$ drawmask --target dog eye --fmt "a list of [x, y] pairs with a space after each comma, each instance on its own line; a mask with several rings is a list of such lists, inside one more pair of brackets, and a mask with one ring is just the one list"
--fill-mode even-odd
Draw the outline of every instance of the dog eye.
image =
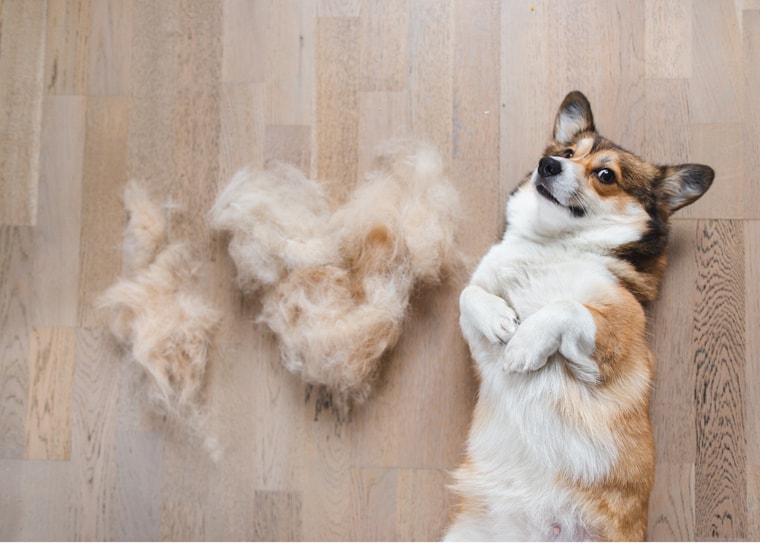
[[573, 157], [574, 155], [574, 150], [572, 149], [566, 149], [563, 154], [563, 157], [568, 159]]
[[604, 184], [614, 184], [616, 179], [613, 171], [607, 168], [604, 168], [596, 171], [596, 175], [599, 181]]

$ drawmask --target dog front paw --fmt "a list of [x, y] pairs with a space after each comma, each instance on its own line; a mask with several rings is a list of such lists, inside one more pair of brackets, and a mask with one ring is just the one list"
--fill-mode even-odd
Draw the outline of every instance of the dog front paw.
[[524, 373], [538, 370], [545, 366], [550, 356], [559, 350], [561, 339], [561, 328], [557, 326], [559, 320], [554, 318], [546, 312], [538, 312], [525, 320], [504, 349], [502, 356], [504, 370], [511, 373]]
[[462, 328], [466, 335], [471, 331], [477, 331], [492, 344], [505, 344], [510, 341], [520, 325], [520, 321], [515, 311], [508, 305], [504, 299], [489, 293], [478, 287], [470, 286], [464, 290], [460, 299], [461, 318]]
[[512, 338], [509, 343], [505, 346], [502, 356], [504, 370], [509, 373], [525, 373], [538, 370], [545, 366], [550, 356], [557, 351], [557, 346], [555, 342], [544, 336], [532, 334], [527, 331], [524, 334], [522, 327]]

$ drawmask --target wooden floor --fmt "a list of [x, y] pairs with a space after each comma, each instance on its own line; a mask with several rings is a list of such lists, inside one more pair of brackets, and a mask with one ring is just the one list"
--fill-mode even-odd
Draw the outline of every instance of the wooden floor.
[[[223, 239], [209, 235], [204, 215], [218, 190], [240, 166], [276, 157], [296, 162], [340, 198], [356, 183], [379, 141], [395, 135], [414, 135], [436, 143], [461, 194], [466, 216], [462, 239], [472, 266], [502, 231], [505, 196], [536, 161], [549, 133], [555, 110], [566, 92], [577, 87], [589, 96], [601, 132], [654, 162], [707, 162], [718, 172], [713, 188], [699, 203], [677, 215], [662, 299], [651, 307], [651, 340], [659, 362], [652, 414], [656, 432], [657, 470], [648, 526], [650, 539], [760, 540], [760, 0], [505, 1], [475, 0], [0, 0], [0, 539], [232, 540], [415, 540], [440, 538], [451, 502], [445, 484], [462, 451], [475, 391], [468, 353], [457, 328], [457, 298], [466, 274], [416, 296], [400, 343], [388, 357], [374, 396], [345, 423], [338, 422], [319, 396], [280, 368], [275, 344], [254, 322], [257, 303], [242, 299], [233, 286], [233, 269]], [[120, 242], [125, 219], [119, 196], [128, 178], [141, 179], [174, 204], [172, 238], [190, 238], [203, 261], [203, 288], [225, 314], [208, 371], [210, 426], [224, 448], [223, 459], [215, 464], [195, 439], [145, 411], [137, 371], [126, 362], [91, 303], [120, 273]]]

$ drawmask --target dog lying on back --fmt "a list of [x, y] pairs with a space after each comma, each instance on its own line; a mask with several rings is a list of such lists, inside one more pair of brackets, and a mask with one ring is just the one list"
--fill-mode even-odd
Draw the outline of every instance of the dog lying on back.
[[506, 205], [506, 230], [502, 240], [485, 255], [460, 297], [460, 326], [473, 356], [480, 379], [480, 390], [467, 443], [466, 458], [454, 475], [453, 491], [461, 498], [454, 519], [445, 536], [446, 540], [641, 540], [645, 537], [648, 501], [654, 474], [654, 449], [648, 410], [654, 372], [653, 358], [646, 342], [644, 303], [656, 299], [665, 267], [670, 214], [698, 199], [712, 184], [714, 170], [704, 165], [659, 166], [648, 163], [596, 133], [589, 101], [578, 91], [568, 94], [557, 112], [552, 138], [536, 168], [513, 192]]

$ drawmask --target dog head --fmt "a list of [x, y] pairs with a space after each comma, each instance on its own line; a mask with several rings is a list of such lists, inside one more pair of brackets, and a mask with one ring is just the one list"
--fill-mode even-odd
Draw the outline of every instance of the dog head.
[[638, 272], [655, 273], [665, 267], [664, 252], [667, 242], [669, 218], [673, 212], [694, 202], [706, 192], [714, 179], [714, 171], [708, 166], [696, 164], [666, 166], [651, 164], [600, 135], [596, 130], [590, 104], [582, 93], [575, 91], [566, 96], [557, 113], [551, 139], [535, 169], [518, 191], [532, 193], [531, 217], [526, 219], [533, 231], [553, 237], [568, 235], [584, 237], [632, 265]]
[[675, 211], [696, 201], [711, 185], [715, 173], [710, 167], [697, 164], [684, 164], [676, 166], [658, 166], [648, 163], [598, 134], [595, 128], [590, 104], [582, 93], [575, 91], [568, 94], [562, 103], [556, 116], [552, 139], [533, 173], [531, 181], [538, 193], [551, 203], [564, 208], [574, 217], [597, 216], [630, 212], [637, 214], [632, 208], [640, 208], [653, 218], [663, 220]]

